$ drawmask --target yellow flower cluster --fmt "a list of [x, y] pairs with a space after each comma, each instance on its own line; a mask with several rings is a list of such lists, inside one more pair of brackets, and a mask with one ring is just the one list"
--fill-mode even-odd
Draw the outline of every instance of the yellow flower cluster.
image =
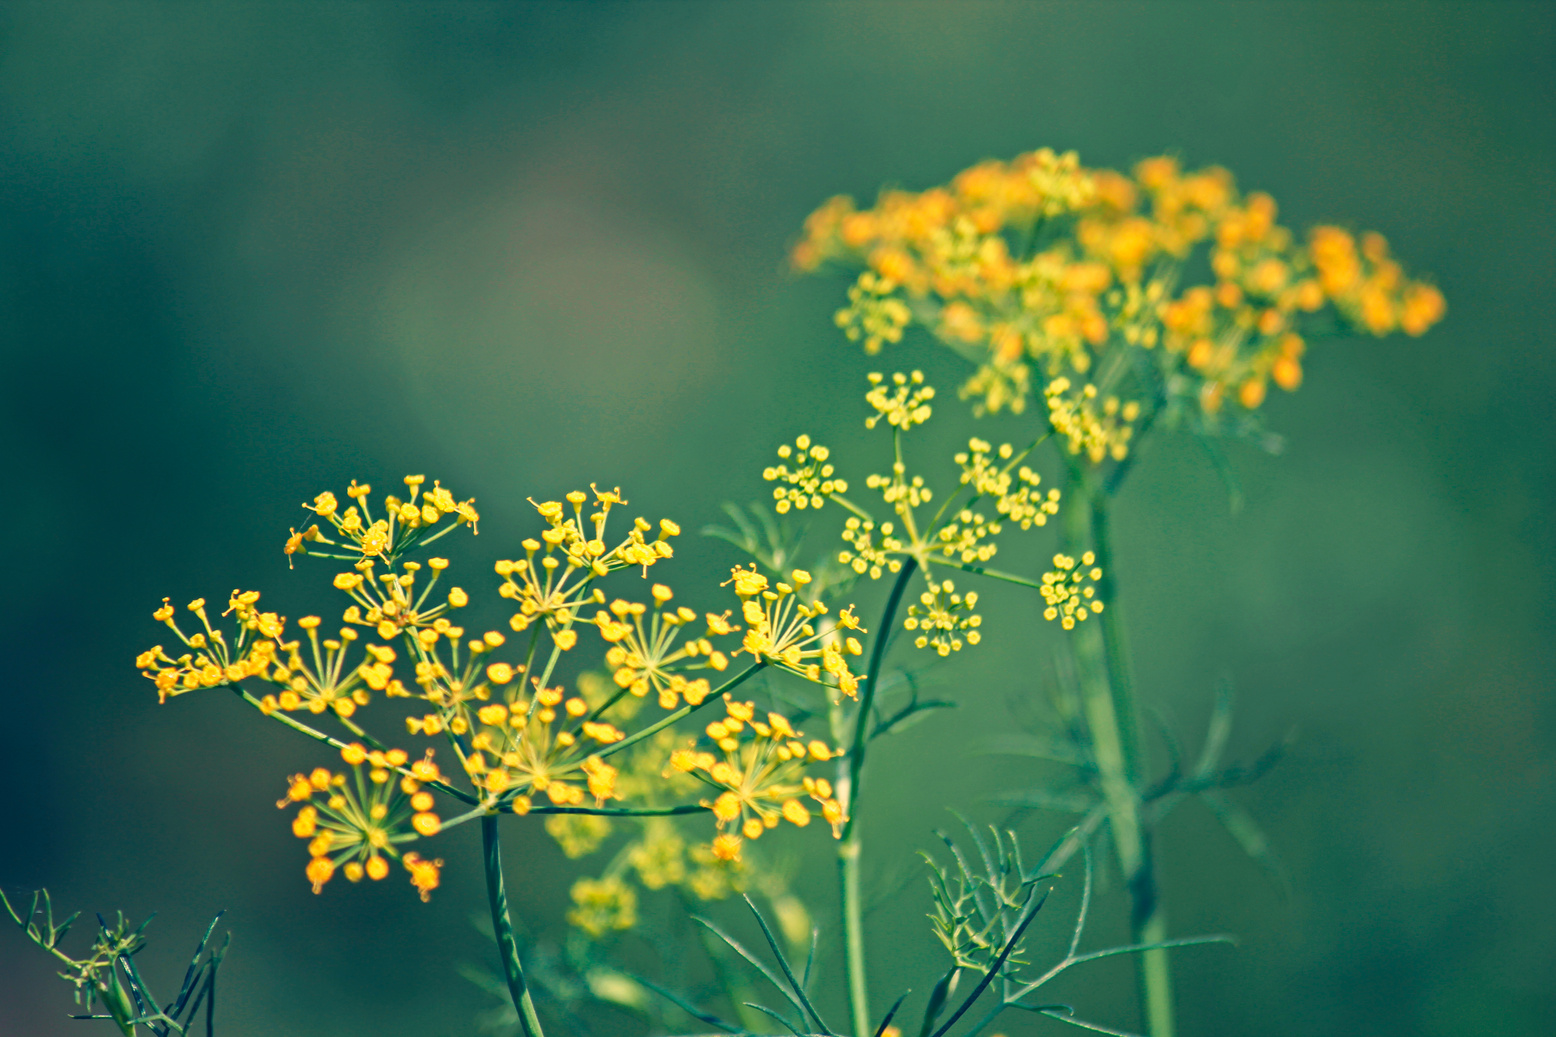
[[[1170, 156], [1145, 159], [1130, 174], [1081, 167], [1073, 153], [1060, 156], [1046, 150], [971, 167], [945, 185], [920, 192], [884, 191], [873, 208], [861, 210], [848, 198], [833, 198], [809, 217], [791, 258], [798, 269], [810, 272], [829, 262], [862, 271], [837, 322], [872, 352], [916, 320], [977, 368], [961, 391], [980, 411], [1023, 410], [1036, 372], [1042, 383], [1097, 374], [1096, 389], [1106, 400], [1131, 379], [1152, 410], [1176, 400], [1193, 405], [1208, 419], [1231, 398], [1246, 411], [1260, 407], [1269, 381], [1289, 391], [1301, 384], [1305, 321], [1326, 306], [1352, 327], [1377, 336], [1397, 330], [1419, 336], [1445, 315], [1443, 296], [1433, 285], [1408, 279], [1381, 236], [1318, 226], [1304, 245], [1276, 221], [1276, 203], [1265, 193], [1240, 194], [1230, 173], [1217, 167], [1186, 173]], [[1097, 464], [1128, 449], [1120, 437], [1104, 441], [1067, 434]], [[1179, 286], [1195, 265], [1196, 250], [1207, 257], [1213, 283]]]
[[1104, 397], [1099, 406], [1097, 387], [1089, 383], [1072, 393], [1069, 378], [1061, 377], [1050, 382], [1045, 391], [1050, 426], [1066, 439], [1069, 452], [1076, 455], [1084, 453], [1093, 464], [1099, 464], [1105, 459], [1124, 460], [1133, 434], [1132, 424], [1139, 416], [1139, 405], [1135, 402], [1122, 402], [1115, 396]]
[[696, 744], [672, 753], [670, 763], [672, 770], [688, 773], [721, 790], [717, 798], [703, 803], [712, 809], [720, 831], [711, 848], [717, 858], [738, 861], [743, 840], [754, 840], [783, 820], [801, 827], [808, 825], [813, 816], [801, 800], [803, 794], [818, 803], [823, 816], [838, 837], [845, 819], [841, 805], [832, 795], [830, 783], [804, 775], [807, 763], [830, 760], [837, 754], [822, 740], [806, 741], [782, 714], [768, 713], [765, 721], [756, 719], [754, 703], [738, 701], [725, 694], [726, 718], [708, 724], [705, 735], [720, 752], [698, 751]]
[[[834, 476], [834, 466], [829, 463], [830, 451], [824, 446], [812, 443], [809, 436], [801, 434], [792, 448], [787, 444], [780, 445], [776, 453], [784, 463], [764, 469], [763, 479], [770, 482], [778, 481], [787, 485], [774, 487], [775, 510], [781, 515], [792, 509], [821, 508], [828, 497], [835, 493], [847, 493], [847, 482]], [[792, 460], [796, 467], [789, 469], [788, 462]]]
[[[398, 859], [424, 896], [438, 885], [442, 862], [401, 851], [404, 843], [494, 812], [528, 814], [539, 798], [565, 813], [547, 826], [571, 854], [591, 851], [610, 832], [608, 821], [576, 814], [631, 796], [683, 805], [701, 783], [719, 785], [712, 775], [664, 769], [676, 740], [673, 730], [639, 732], [626, 779], [607, 759], [628, 739], [621, 727], [652, 691], [662, 709], [697, 708], [714, 696], [708, 675], [729, 669], [730, 653], [714, 642], [744, 630], [742, 652], [853, 696], [859, 685], [845, 658], [862, 652], [851, 610], [831, 618], [809, 574], [799, 569], [772, 586], [756, 570], [735, 569], [732, 578], [745, 623], [678, 605], [670, 586], [652, 583], [646, 603], [608, 598], [595, 582], [617, 570], [646, 569], [671, 556], [676, 523], [635, 520], [624, 536], [606, 543], [607, 516], [624, 501], [619, 490], [595, 490], [592, 510], [583, 492], [534, 505], [546, 524], [521, 561], [498, 561], [501, 595], [519, 604], [509, 626], [531, 632], [522, 662], [501, 660], [509, 636], [495, 630], [468, 634], [450, 615], [470, 602], [465, 590], [443, 583], [447, 559], [407, 560], [403, 553], [476, 518], [439, 486], [422, 495], [420, 477], [410, 477], [410, 501], [387, 498], [381, 520], [367, 507], [368, 487], [353, 483], [345, 512], [323, 493], [309, 506], [345, 536], [356, 553], [330, 555], [324, 548], [340, 546], [311, 530], [291, 551], [352, 562], [331, 581], [348, 599], [337, 634], [328, 637], [323, 617], [310, 614], [297, 621], [298, 637], [285, 641], [286, 620], [259, 607], [257, 591], [233, 591], [227, 611], [236, 630], [216, 630], [202, 598], [188, 605], [203, 629], [184, 634], [167, 599], [155, 614], [188, 650], [172, 656], [158, 645], [136, 659], [164, 698], [199, 688], [230, 687], [264, 713], [317, 740], [343, 744], [285, 715], [296, 710], [331, 716], [359, 740], [342, 749], [349, 773], [321, 769], [292, 777], [284, 804], [299, 807], [293, 829], [310, 847], [307, 875], [317, 891], [334, 877], [382, 879]], [[759, 722], [750, 722], [741, 739], [767, 738], [758, 748], [730, 745], [721, 767], [749, 766], [725, 791], [751, 796], [750, 817], [764, 817], [766, 799], [785, 791], [776, 809], [799, 825], [798, 807], [786, 803], [808, 789], [788, 764], [796, 754], [830, 759], [829, 748], [805, 745], [782, 718]], [[726, 839], [719, 847], [639, 847], [633, 860], [646, 880], [674, 881], [699, 895], [724, 895], [737, 885], [738, 862]], [[447, 738], [471, 789], [454, 788], [428, 757], [412, 763], [404, 750], [383, 748], [356, 721], [376, 693], [426, 704], [404, 720], [410, 734]], [[624, 894], [608, 878], [575, 891], [576, 925], [599, 933], [631, 924], [631, 889]], [[575, 695], [549, 683], [562, 653], [577, 646], [580, 621], [600, 633], [606, 674], [585, 672]], [[790, 475], [810, 498], [847, 489], [832, 476], [826, 452], [802, 437], [787, 456], [810, 474]], [[445, 822], [432, 810], [435, 792], [460, 798], [472, 809]], [[811, 785], [824, 817], [841, 814], [825, 785]], [[541, 620], [551, 635], [549, 661], [535, 659]], [[723, 729], [731, 736], [741, 732], [737, 703]], [[271, 685], [259, 698], [242, 685], [251, 678]]]
[[413, 475], [404, 479], [409, 491], [408, 499], [386, 494], [383, 503], [384, 517], [375, 519], [368, 504], [371, 486], [353, 481], [345, 494], [355, 502], [342, 511], [335, 494], [326, 491], [304, 506], [328, 522], [343, 541], [329, 540], [316, 524], [300, 532], [294, 529], [283, 548], [287, 555], [317, 553], [308, 549], [307, 543], [318, 543], [330, 547], [342, 547], [356, 551], [357, 555], [325, 554], [330, 557], [394, 560], [413, 546], [426, 546], [461, 524], [468, 523], [474, 533], [479, 517], [471, 500], [460, 502], [436, 481], [432, 489], [422, 494], [425, 476]]
[[885, 342], [897, 343], [901, 340], [904, 328], [912, 321], [908, 305], [895, 295], [897, 283], [867, 271], [848, 291], [849, 305], [837, 311], [834, 321], [850, 341], [861, 341], [867, 353], [876, 354]]
[[914, 641], [916, 648], [932, 647], [942, 657], [961, 649], [964, 643], [975, 646], [982, 640], [978, 628], [981, 624], [981, 616], [973, 612], [978, 600], [977, 592], [958, 593], [950, 580], [936, 582], [926, 574], [927, 590], [921, 594], [918, 603], [910, 605], [904, 628], [917, 634]]
[[1446, 303], [1435, 286], [1406, 280], [1400, 265], [1390, 257], [1386, 239], [1375, 233], [1362, 234], [1359, 243], [1345, 230], [1328, 226], [1315, 228], [1310, 235], [1309, 247], [1322, 289], [1348, 318], [1379, 337], [1397, 329], [1415, 337], [1421, 335], [1446, 314]]
[[[305, 872], [317, 894], [339, 869], [351, 883], [365, 877], [380, 881], [389, 874], [389, 858], [400, 858], [424, 901], [438, 884], [442, 861], [427, 861], [414, 854], [400, 855], [399, 845], [440, 832], [442, 822], [433, 810], [433, 796], [420, 786], [441, 777], [429, 751], [426, 758], [406, 766], [409, 757], [403, 750], [371, 751], [354, 742], [341, 750], [342, 759], [353, 768], [353, 779], [319, 766], [310, 773], [293, 775], [278, 808], [301, 804], [292, 822], [293, 834], [308, 841], [310, 860]], [[406, 772], [397, 782], [396, 771]]]
[[567, 914], [568, 922], [597, 940], [611, 931], [629, 930], [637, 924], [637, 892], [618, 876], [607, 876], [599, 879], [585, 877], [576, 881], [570, 892], [574, 905]]
[[[806, 603], [798, 591], [813, 581], [809, 571], [795, 569], [790, 573], [791, 582], [772, 583], [754, 567], [733, 569], [730, 582], [741, 601], [742, 612], [747, 628], [741, 648], [755, 659], [767, 661], [811, 681], [833, 687], [850, 697], [857, 697], [858, 680], [849, 668], [845, 656], [862, 654], [862, 646], [855, 638], [832, 632], [817, 632], [815, 621], [827, 613], [827, 606], [821, 601]], [[842, 609], [836, 617], [835, 626], [841, 630], [863, 630], [850, 609]]]
[[888, 390], [885, 379], [879, 372], [867, 375], [871, 388], [866, 395], [866, 400], [877, 412], [866, 419], [866, 427], [872, 429], [883, 419], [888, 425], [903, 431], [926, 422], [932, 415], [931, 401], [935, 394], [934, 388], [924, 384], [923, 372], [915, 370], [909, 376], [899, 372], [892, 375], [890, 381], [894, 389]]
[[593, 619], [603, 639], [611, 645], [605, 656], [616, 685], [641, 698], [654, 690], [661, 708], [675, 709], [681, 701], [699, 706], [711, 690], [707, 678], [686, 679], [686, 671], [707, 670], [721, 672], [728, 667], [728, 656], [714, 648], [710, 638], [730, 634], [736, 629], [728, 621], [728, 614], [705, 614], [706, 633], [677, 646], [677, 640], [683, 628], [697, 620], [697, 614], [687, 607], [668, 608], [674, 592], [664, 584], [654, 584], [650, 592], [656, 606], [646, 626], [643, 619], [648, 610], [646, 605], [619, 599], [612, 602], [608, 611], [598, 611]]
[[[531, 700], [512, 695], [507, 701], [485, 704], [475, 711], [462, 761], [472, 783], [519, 815], [530, 811], [533, 796], [543, 793], [554, 806], [578, 806], [589, 796], [598, 805], [619, 796], [616, 790], [617, 770], [597, 755], [598, 749], [623, 740], [624, 732], [599, 718], [609, 702], [594, 706], [581, 696], [567, 696], [561, 687], [539, 689]], [[437, 734], [442, 728], [442, 713], [408, 721], [413, 733]], [[463, 718], [457, 715], [448, 724], [455, 734], [462, 734]]]
[[305, 708], [316, 715], [332, 708], [342, 717], [350, 717], [358, 706], [366, 706], [370, 700], [363, 674], [375, 672], [375, 664], [382, 667], [394, 659], [394, 650], [385, 646], [367, 645], [366, 650], [374, 655], [375, 663], [346, 667], [346, 648], [358, 639], [358, 632], [351, 627], [342, 627], [337, 638], [319, 639], [318, 632], [321, 618], [307, 615], [296, 624], [307, 632], [311, 649], [311, 663], [303, 658], [298, 640], [288, 642], [280, 646], [287, 655], [284, 663], [278, 663], [264, 678], [283, 689], [278, 693], [261, 698], [262, 707], [267, 713], [277, 709], [291, 711]]
[[620, 569], [641, 566], [645, 577], [649, 566], [674, 555], [668, 539], [681, 531], [673, 521], [661, 519], [656, 540], [645, 539], [654, 526], [639, 516], [624, 539], [611, 546], [604, 539], [608, 514], [613, 505], [626, 505], [618, 490], [602, 491], [591, 484], [597, 510], [584, 519], [583, 507], [588, 495], [576, 490], [565, 495], [573, 516], [569, 517], [562, 502], [548, 501], [534, 505], [549, 525], [538, 540], [524, 539], [525, 559], [497, 561], [495, 571], [505, 579], [499, 593], [520, 603], [509, 623], [515, 631], [521, 631], [543, 618], [557, 647], [569, 651], [578, 641], [572, 625], [580, 609], [589, 604], [604, 604], [604, 593], [590, 586], [593, 580]]
[[467, 593], [460, 587], [451, 587], [443, 601], [433, 603], [431, 593], [449, 562], [441, 558], [430, 558], [426, 564], [432, 576], [418, 594], [415, 585], [422, 565], [409, 560], [381, 574], [375, 574], [375, 563], [365, 560], [357, 563], [354, 571], [340, 573], [334, 579], [334, 587], [348, 595], [354, 603], [343, 616], [346, 622], [374, 629], [380, 638], [387, 640], [403, 634], [415, 635], [434, 624], [449, 610], [466, 606], [469, 600]]
[[[1045, 495], [1037, 489], [1042, 479], [1035, 471], [1013, 459], [1014, 449], [1010, 443], [1001, 444], [996, 452], [990, 443], [975, 437], [969, 440], [969, 451], [955, 454], [953, 459], [962, 469], [961, 484], [970, 486], [977, 495], [994, 498], [996, 511], [1025, 530], [1046, 524], [1050, 516], [1057, 515], [1061, 494], [1057, 488], [1050, 488]], [[1004, 465], [995, 465], [991, 453], [995, 454]]]
[[894, 552], [902, 552], [906, 544], [894, 536], [894, 524], [888, 521], [880, 525], [880, 540], [875, 540], [876, 525], [873, 519], [850, 516], [845, 522], [842, 537], [854, 550], [839, 551], [838, 563], [849, 566], [858, 574], [868, 574], [871, 579], [879, 579], [883, 571], [898, 572], [902, 566], [902, 557]]
[[1089, 551], [1082, 554], [1079, 567], [1074, 558], [1060, 553], [1053, 557], [1054, 569], [1043, 574], [1041, 591], [1047, 606], [1044, 611], [1044, 619], [1051, 621], [1058, 619], [1065, 630], [1073, 629], [1078, 621], [1083, 621], [1093, 614], [1100, 614], [1104, 608], [1103, 602], [1095, 599], [1095, 582], [1102, 578], [1102, 570], [1095, 566], [1095, 555]]
[[266, 675], [274, 661], [277, 647], [275, 639], [282, 635], [285, 620], [274, 613], [261, 613], [253, 606], [260, 596], [256, 591], [241, 592], [234, 590], [224, 615], [235, 614], [238, 630], [234, 645], [229, 646], [223, 634], [211, 626], [204, 598], [191, 601], [187, 607], [200, 620], [203, 630], [185, 636], [175, 621], [173, 608], [166, 597], [152, 616], [166, 624], [189, 650], [176, 657], [168, 655], [162, 646], [155, 646], [137, 656], [136, 664], [155, 684], [161, 701], [188, 691], [234, 684], [249, 677]]

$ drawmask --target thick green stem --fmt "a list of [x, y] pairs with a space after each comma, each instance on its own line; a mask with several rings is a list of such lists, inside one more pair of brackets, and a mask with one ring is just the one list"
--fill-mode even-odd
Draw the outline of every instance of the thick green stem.
[[1116, 588], [1116, 578], [1111, 547], [1109, 501], [1100, 491], [1089, 507], [1093, 547], [1102, 576], [1098, 583], [1098, 593], [1107, 606], [1100, 619], [1108, 679], [1118, 710], [1119, 732], [1130, 780], [1139, 783], [1138, 710], [1134, 693], [1134, 675]]
[[[1167, 939], [1166, 918], [1159, 899], [1151, 851], [1151, 834], [1143, 816], [1139, 787], [1142, 764], [1138, 735], [1139, 719], [1132, 668], [1118, 596], [1111, 544], [1107, 491], [1093, 488], [1085, 475], [1072, 469], [1072, 538], [1078, 540], [1087, 529], [1103, 576], [1098, 582], [1099, 599], [1107, 606], [1098, 620], [1075, 631], [1073, 640], [1084, 710], [1119, 865], [1131, 897], [1131, 933], [1135, 944], [1154, 943]], [[1143, 951], [1137, 959], [1137, 980], [1146, 1033], [1153, 1037], [1173, 1037], [1175, 1031], [1172, 986], [1166, 948]]]
[[853, 1032], [857, 1035], [870, 1033], [860, 868], [861, 849], [857, 818], [862, 773], [876, 688], [898, 609], [917, 564], [913, 558], [904, 563], [890, 592], [881, 620], [876, 629], [869, 663], [855, 716], [852, 742], [845, 761], [847, 768], [840, 768], [839, 794], [847, 814], [838, 848], [839, 875], [845, 942], [845, 967]]
[[845, 943], [845, 968], [853, 1033], [866, 1034], [870, 1032], [863, 924], [860, 866], [861, 847], [857, 835], [853, 835], [841, 842], [838, 851], [839, 873]]
[[543, 1032], [523, 974], [508, 908], [504, 884], [497, 816], [489, 815], [482, 818], [482, 834], [487, 890], [494, 931], [503, 968], [524, 1037], [543, 1037]]
[[[1175, 1033], [1173, 988], [1167, 948], [1157, 946], [1142, 952], [1137, 959], [1137, 977], [1147, 1032], [1152, 1037], [1171, 1037]], [[1137, 874], [1137, 881], [1130, 884], [1133, 899], [1132, 924], [1133, 942], [1137, 944], [1157, 944], [1168, 940], [1167, 918], [1158, 895], [1148, 847], [1144, 866]]]

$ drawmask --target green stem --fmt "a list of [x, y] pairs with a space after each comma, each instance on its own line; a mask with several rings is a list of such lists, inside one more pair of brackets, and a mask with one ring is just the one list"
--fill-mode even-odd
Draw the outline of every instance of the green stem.
[[1120, 734], [1131, 783], [1139, 781], [1138, 730], [1138, 710], [1134, 693], [1134, 675], [1117, 592], [1110, 533], [1111, 527], [1108, 498], [1099, 492], [1090, 502], [1090, 520], [1093, 546], [1102, 575], [1097, 584], [1097, 592], [1107, 607], [1100, 618], [1108, 677], [1119, 712]]
[[497, 817], [493, 815], [482, 817], [482, 834], [487, 891], [494, 931], [510, 994], [516, 1009], [521, 1029], [525, 1037], [543, 1037], [543, 1032], [527, 987], [519, 957], [505, 892]]
[[[1074, 494], [1073, 526], [1089, 526], [1090, 540], [1103, 576], [1098, 582], [1099, 597], [1107, 607], [1098, 620], [1076, 631], [1073, 642], [1085, 713], [1120, 867], [1131, 897], [1131, 932], [1135, 944], [1155, 944], [1167, 938], [1166, 916], [1159, 900], [1151, 850], [1151, 833], [1144, 816], [1139, 787], [1141, 769], [1138, 706], [1134, 693], [1134, 677], [1116, 586], [1107, 491], [1092, 487], [1085, 474], [1072, 468], [1072, 486], [1081, 491]], [[1137, 982], [1146, 1032], [1152, 1037], [1173, 1037], [1175, 1031], [1172, 986], [1166, 947], [1143, 951], [1137, 959]], [[1072, 526], [1071, 533], [1077, 540], [1083, 531]]]
[[894, 626], [895, 616], [918, 562], [910, 557], [903, 565], [891, 590], [874, 638], [871, 655], [855, 719], [852, 743], [847, 756], [846, 789], [839, 790], [847, 815], [838, 849], [841, 902], [845, 934], [845, 965], [853, 1033], [862, 1035], [870, 1032], [860, 871], [861, 847], [856, 820], [871, 713], [880, 672]]

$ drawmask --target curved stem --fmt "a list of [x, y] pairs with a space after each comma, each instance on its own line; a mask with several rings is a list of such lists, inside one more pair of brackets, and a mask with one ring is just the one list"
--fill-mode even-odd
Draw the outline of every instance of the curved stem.
[[526, 984], [518, 953], [505, 893], [497, 817], [492, 814], [482, 818], [483, 857], [488, 898], [496, 941], [511, 997], [518, 1015], [520, 1026], [525, 1037], [543, 1037], [543, 1032]]
[[847, 786], [838, 790], [845, 807], [846, 818], [838, 850], [840, 886], [845, 938], [845, 966], [853, 1031], [857, 1034], [870, 1033], [867, 979], [866, 975], [860, 867], [861, 847], [856, 821], [862, 771], [875, 692], [896, 615], [917, 562], [910, 557], [903, 565], [891, 590], [874, 638], [869, 664], [855, 717], [853, 736], [843, 780]]

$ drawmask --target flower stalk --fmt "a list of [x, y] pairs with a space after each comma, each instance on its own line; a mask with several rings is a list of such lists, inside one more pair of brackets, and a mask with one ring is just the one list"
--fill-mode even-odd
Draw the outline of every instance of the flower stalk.
[[1119, 866], [1131, 899], [1130, 920], [1133, 943], [1153, 946], [1136, 956], [1136, 979], [1145, 1031], [1152, 1037], [1173, 1037], [1175, 1030], [1174, 1000], [1167, 948], [1154, 946], [1167, 938], [1167, 917], [1159, 896], [1151, 848], [1151, 832], [1144, 816], [1140, 789], [1139, 708], [1134, 692], [1132, 664], [1118, 600], [1111, 540], [1109, 489], [1093, 486], [1078, 465], [1071, 462], [1070, 535], [1073, 540], [1088, 535], [1103, 575], [1096, 585], [1106, 607], [1094, 623], [1085, 625], [1071, 642], [1081, 687], [1082, 703]]
[[543, 1032], [525, 978], [518, 952], [505, 891], [499, 834], [496, 815], [486, 815], [482, 820], [483, 858], [489, 906], [500, 958], [509, 990], [524, 1037], [543, 1037]]
[[845, 966], [851, 1019], [855, 1033], [870, 1033], [860, 868], [861, 862], [861, 843], [855, 820], [861, 787], [861, 779], [868, 738], [869, 724], [880, 673], [897, 614], [910, 579], [916, 568], [916, 561], [910, 557], [902, 566], [892, 587], [876, 633], [855, 719], [853, 738], [841, 773], [846, 782], [840, 793], [847, 817], [838, 849], [839, 872], [845, 943]]

